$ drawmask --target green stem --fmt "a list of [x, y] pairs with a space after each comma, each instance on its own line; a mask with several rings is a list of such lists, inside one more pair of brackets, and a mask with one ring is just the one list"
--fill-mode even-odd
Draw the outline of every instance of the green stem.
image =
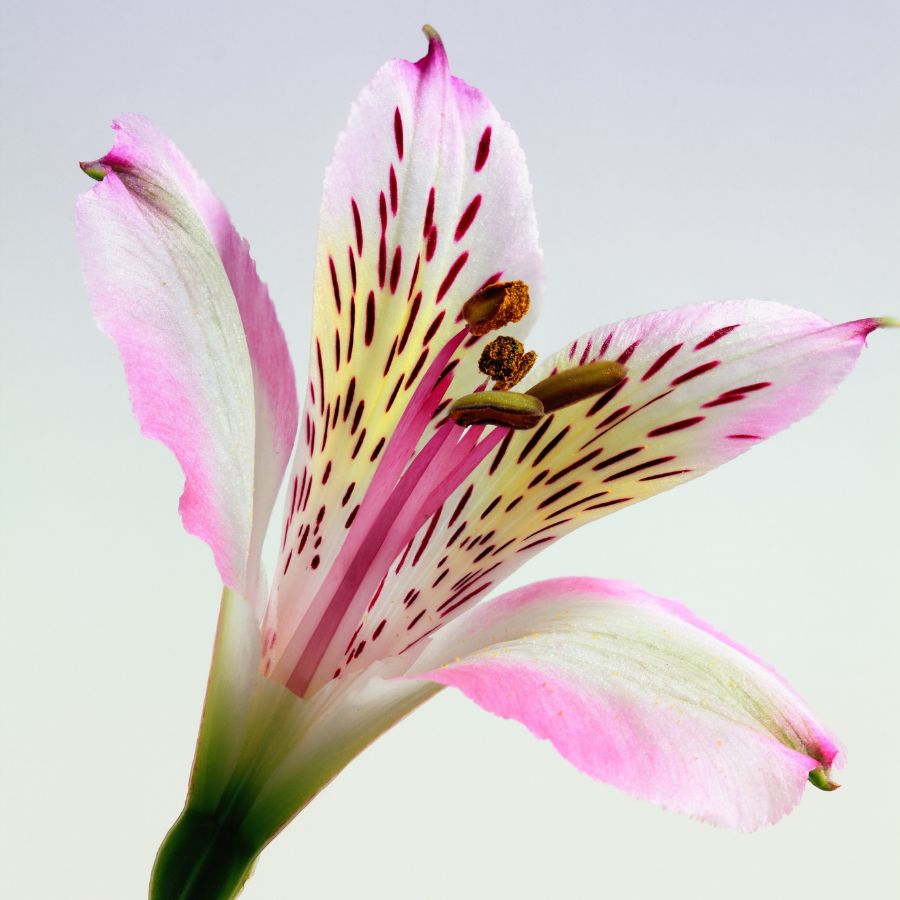
[[252, 872], [253, 865], [260, 848], [253, 848], [234, 827], [210, 814], [186, 808], [167, 834], [158, 853], [151, 877], [150, 900], [230, 900], [238, 895]]

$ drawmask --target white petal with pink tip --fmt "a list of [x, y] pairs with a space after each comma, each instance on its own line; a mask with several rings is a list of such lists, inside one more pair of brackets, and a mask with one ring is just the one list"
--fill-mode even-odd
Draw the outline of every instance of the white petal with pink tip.
[[770, 668], [680, 606], [625, 583], [575, 578], [543, 582], [502, 595], [461, 617], [431, 638], [413, 670], [418, 676], [456, 687], [488, 711], [523, 722], [536, 736], [549, 739], [564, 757], [586, 773], [645, 799], [714, 823], [747, 830], [777, 821], [798, 802], [811, 770], [831, 767], [838, 748], [796, 694]]

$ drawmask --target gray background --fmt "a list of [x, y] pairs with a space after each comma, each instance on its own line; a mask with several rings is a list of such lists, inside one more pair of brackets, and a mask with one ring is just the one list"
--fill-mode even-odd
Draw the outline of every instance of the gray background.
[[[696, 300], [746, 296], [780, 299], [838, 319], [899, 312], [898, 251], [900, 244], [900, 8], [895, 2], [437, 3], [106, 2], [6, 3], [2, 12], [2, 419], [2, 800], [3, 894], [8, 897], [141, 898], [155, 849], [183, 800], [208, 663], [220, 587], [207, 549], [181, 532], [176, 510], [181, 475], [165, 451], [137, 435], [114, 347], [92, 325], [74, 249], [72, 203], [89, 184], [74, 163], [101, 155], [112, 142], [107, 122], [121, 111], [142, 111], [173, 137], [225, 200], [269, 281], [300, 372], [305, 369], [313, 249], [322, 172], [353, 97], [384, 58], [422, 55], [424, 20], [441, 29], [456, 73], [484, 89], [515, 126], [528, 153], [547, 264], [547, 307], [534, 341], [545, 352], [601, 322]], [[818, 415], [710, 476], [583, 530], [538, 557], [511, 584], [560, 573], [629, 578], [682, 601], [779, 667], [845, 743], [849, 763], [837, 794], [809, 791], [799, 809], [780, 825], [749, 836], [725, 832], [652, 808], [583, 777], [518, 725], [495, 719], [448, 691], [391, 732], [352, 765], [264, 854], [246, 898], [417, 898], [885, 897], [896, 896], [900, 752], [897, 572], [900, 333], [879, 333], [846, 384]]]

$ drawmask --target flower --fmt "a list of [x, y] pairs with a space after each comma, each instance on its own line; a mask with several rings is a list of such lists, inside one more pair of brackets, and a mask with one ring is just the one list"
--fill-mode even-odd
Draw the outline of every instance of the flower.
[[[779, 304], [748, 300], [695, 306], [603, 326], [536, 365], [523, 340], [541, 284], [541, 259], [527, 170], [515, 134], [481, 93], [451, 75], [439, 36], [428, 28], [429, 53], [419, 62], [393, 61], [380, 70], [358, 100], [326, 176], [316, 273], [311, 366], [301, 417], [288, 350], [267, 291], [223, 207], [170, 141], [136, 115], [117, 121], [114, 149], [83, 169], [100, 182], [78, 203], [78, 237], [95, 317], [119, 347], [140, 428], [172, 449], [186, 475], [180, 507], [185, 528], [208, 543], [225, 586], [207, 695], [187, 803], [160, 850], [151, 887], [153, 897], [228, 897], [239, 891], [261, 849], [351, 759], [400, 718], [449, 684], [497, 715], [517, 719], [592, 776], [688, 815], [747, 830], [775, 821], [797, 804], [807, 779], [829, 790], [838, 747], [796, 694], [764, 663], [677, 604], [625, 583], [579, 578], [552, 580], [484, 599], [517, 565], [578, 526], [702, 474], [810, 413], [851, 369], [870, 332], [889, 320], [870, 318], [839, 325]], [[272, 590], [262, 568], [263, 536], [293, 451]]]

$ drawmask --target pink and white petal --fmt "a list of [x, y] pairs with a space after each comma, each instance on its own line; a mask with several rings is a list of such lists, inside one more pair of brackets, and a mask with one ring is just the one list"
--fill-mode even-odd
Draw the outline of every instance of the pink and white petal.
[[[451, 75], [441, 39], [430, 33], [427, 56], [415, 63], [396, 59], [380, 69], [354, 105], [325, 178], [315, 282], [314, 333], [304, 415], [284, 523], [284, 544], [279, 563], [280, 583], [270, 611], [278, 635], [295, 632], [296, 623], [331, 567], [403, 414], [430, 367], [461, 328], [459, 314], [462, 304], [490, 279], [523, 279], [536, 295], [542, 274], [531, 188], [523, 154], [515, 134], [483, 94]], [[475, 365], [457, 366], [463, 345], [444, 362], [454, 377], [453, 391], [463, 393], [482, 380]]]
[[710, 303], [628, 320], [596, 330], [550, 358], [525, 383], [526, 388], [549, 374], [600, 359], [620, 359], [629, 369], [625, 382], [599, 396], [552, 413], [533, 431], [512, 431], [410, 542], [409, 552], [391, 569], [377, 602], [360, 629], [359, 637], [373, 653], [371, 636], [381, 627], [379, 649], [400, 650], [475, 603], [530, 556], [577, 527], [702, 474], [736, 456], [814, 410], [851, 370], [870, 332], [884, 322], [873, 318], [836, 326], [807, 312], [766, 301]]
[[813, 769], [826, 778], [838, 752], [834, 742], [791, 688], [771, 668], [677, 604], [651, 595], [628, 583], [576, 578], [542, 582], [505, 594], [472, 610], [430, 638], [410, 674], [456, 687], [488, 711], [523, 722], [537, 737], [549, 739], [563, 756], [584, 772], [639, 797], [715, 824], [750, 830], [776, 821], [795, 806]]
[[114, 123], [117, 139], [110, 153], [84, 168], [103, 181], [78, 200], [77, 225], [84, 274], [97, 322], [116, 342], [123, 359], [135, 413], [144, 433], [165, 443], [177, 457], [187, 478], [180, 508], [185, 527], [211, 545], [223, 582], [259, 600], [259, 549], [296, 432], [297, 408], [293, 371], [286, 345], [265, 285], [259, 280], [247, 245], [235, 231], [224, 208], [176, 148], [145, 119], [130, 115]]

